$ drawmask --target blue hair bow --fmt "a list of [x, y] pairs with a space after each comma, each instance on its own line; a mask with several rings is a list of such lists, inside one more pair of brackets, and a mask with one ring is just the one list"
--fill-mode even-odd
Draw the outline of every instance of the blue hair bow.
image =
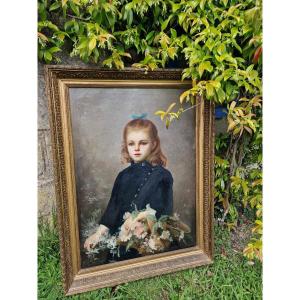
[[131, 117], [133, 119], [145, 119], [147, 117], [147, 113], [143, 113], [141, 114], [137, 115], [139, 114], [132, 114]]

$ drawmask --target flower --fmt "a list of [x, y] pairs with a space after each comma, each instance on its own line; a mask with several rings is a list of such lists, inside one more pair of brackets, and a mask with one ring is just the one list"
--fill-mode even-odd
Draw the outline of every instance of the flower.
[[168, 230], [164, 230], [161, 235], [160, 238], [167, 240], [170, 238], [170, 232]]
[[179, 240], [179, 241], [183, 239], [184, 237], [184, 231], [180, 231]]
[[175, 220], [179, 220], [179, 214], [178, 213], [174, 213], [173, 217], [174, 217]]
[[142, 234], [143, 236], [145, 232], [145, 225], [141, 222], [138, 221], [134, 223], [133, 226], [134, 228], [133, 233], [136, 237], [141, 238], [142, 238]]
[[125, 234], [124, 232], [120, 232], [119, 236], [119, 240], [122, 242], [126, 242], [130, 240], [132, 236], [131, 232], [130, 234]]
[[126, 251], [130, 248], [135, 249], [142, 255], [157, 253], [168, 250], [173, 241], [177, 242], [184, 239], [186, 234], [190, 233], [190, 229], [187, 225], [180, 221], [178, 213], [171, 216], [164, 215], [157, 219], [156, 216], [156, 211], [147, 204], [146, 209], [139, 211], [137, 209], [132, 212], [126, 212], [123, 216], [124, 222], [117, 233], [113, 235], [108, 234], [101, 236], [99, 243], [93, 251], [94, 253], [107, 248], [113, 256], [115, 254], [119, 255], [119, 246], [126, 246]]
[[148, 242], [148, 247], [149, 245], [150, 249], [155, 250], [157, 250], [155, 242], [156, 241], [152, 238], [150, 238]]
[[111, 236], [107, 241], [107, 248], [111, 249], [115, 249], [117, 246], [117, 241], [116, 236]]
[[125, 212], [125, 214], [123, 216], [123, 220], [127, 220], [130, 216], [131, 218], [131, 214], [129, 212]]
[[143, 219], [147, 219], [147, 217], [155, 217], [156, 211], [157, 210], [152, 209], [148, 203], [145, 210], [138, 213], [137, 217], [134, 219], [137, 221], [139, 221]]

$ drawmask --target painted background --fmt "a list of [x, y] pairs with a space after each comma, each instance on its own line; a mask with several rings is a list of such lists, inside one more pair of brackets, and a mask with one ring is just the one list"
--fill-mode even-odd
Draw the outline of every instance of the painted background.
[[120, 163], [120, 156], [123, 129], [126, 123], [131, 120], [131, 114], [148, 113], [147, 118], [154, 122], [158, 129], [162, 150], [168, 159], [167, 167], [172, 173], [174, 180], [173, 188], [174, 194], [174, 212], [178, 213], [182, 221], [188, 224], [194, 232], [195, 228], [195, 118], [195, 110], [192, 109], [183, 114], [180, 121], [171, 123], [170, 129], [166, 129], [164, 123], [153, 113], [160, 109], [166, 109], [170, 103], [175, 102], [184, 90], [174, 89], [119, 88], [70, 88], [70, 100], [75, 166], [77, 197], [79, 212], [79, 223], [82, 229], [92, 218], [99, 220], [107, 205], [116, 176], [120, 171], [128, 166]]

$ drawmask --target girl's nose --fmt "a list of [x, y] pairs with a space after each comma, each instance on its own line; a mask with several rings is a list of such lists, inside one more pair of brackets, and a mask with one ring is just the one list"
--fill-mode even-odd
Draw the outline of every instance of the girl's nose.
[[139, 151], [140, 147], [140, 145], [138, 143], [135, 147], [135, 151]]

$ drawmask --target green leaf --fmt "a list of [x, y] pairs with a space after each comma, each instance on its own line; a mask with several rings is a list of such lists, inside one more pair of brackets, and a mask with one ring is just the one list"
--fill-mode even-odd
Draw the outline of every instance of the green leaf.
[[96, 39], [97, 38], [93, 37], [92, 38], [89, 42], [88, 47], [91, 52], [96, 46]]
[[38, 57], [41, 61], [44, 55], [44, 51], [43, 51], [39, 49], [38, 53]]
[[226, 7], [228, 3], [228, 0], [222, 0], [222, 2], [224, 5]]
[[96, 48], [95, 47], [93, 51], [94, 55], [94, 62], [97, 63], [100, 56], [99, 50]]
[[219, 82], [215, 80], [209, 80], [208, 83], [214, 87], [214, 88], [219, 89], [221, 86], [220, 82]]
[[44, 57], [47, 63], [48, 62], [52, 61], [52, 55], [49, 51], [45, 51], [44, 53]]
[[169, 47], [171, 48], [167, 48], [167, 52], [170, 58], [173, 59], [175, 58], [176, 52], [176, 48], [174, 47]]
[[212, 50], [213, 49], [215, 45], [215, 41], [211, 38], [210, 38], [206, 41], [205, 45], [211, 52]]
[[180, 10], [181, 4], [182, 3], [175, 3], [171, 1], [170, 1], [172, 8], [172, 13], [175, 13], [179, 8]]
[[201, 10], [203, 10], [207, 0], [200, 0], [200, 6]]
[[62, 51], [59, 47], [53, 47], [49, 49], [49, 52], [52, 54], [57, 52]]
[[232, 39], [232, 43], [237, 50], [242, 54], [242, 49], [237, 43], [235, 39]]
[[61, 3], [57, 2], [55, 2], [50, 6], [49, 11], [53, 11], [59, 8], [60, 6], [61, 8]]
[[161, 120], [163, 120], [166, 114], [166, 112], [159, 110], [160, 111], [156, 111], [155, 114], [156, 115], [160, 116]]
[[170, 29], [172, 38], [175, 39], [177, 36], [177, 31], [174, 29], [172, 28]]
[[113, 27], [115, 23], [115, 19], [114, 15], [110, 14], [112, 13], [107, 13], [109, 14], [106, 14], [106, 19], [107, 19], [110, 26]]
[[214, 96], [214, 86], [209, 83], [207, 83], [206, 86], [206, 93], [208, 98], [210, 98]]
[[128, 10], [127, 15], [127, 22], [128, 26], [131, 26], [133, 19], [133, 12], [130, 8], [130, 10]]
[[200, 76], [201, 78], [202, 76], [204, 71], [207, 70], [208, 72], [212, 72], [213, 68], [210, 61], [205, 61], [201, 63], [200, 64], [198, 69]]
[[217, 89], [218, 102], [219, 101], [221, 103], [223, 103], [226, 97], [226, 95], [223, 89], [221, 88]]
[[232, 29], [231, 27], [231, 35], [233, 39], [235, 38], [238, 33], [239, 32], [237, 27], [233, 27]]
[[190, 93], [190, 90], [188, 90], [184, 92], [180, 95], [180, 103], [182, 104], [185, 98], [186, 99], [187, 97], [187, 100]]
[[182, 24], [185, 19], [187, 15], [186, 13], [180, 13], [178, 16], [178, 21], [179, 25], [183, 25]]
[[133, 246], [134, 242], [131, 240], [127, 243], [126, 248], [126, 252]]
[[128, 57], [128, 58], [132, 58], [130, 54], [131, 53], [123, 52], [118, 54], [121, 56]]
[[101, 63], [105, 66], [109, 66], [107, 67], [112, 68], [112, 61], [113, 61], [112, 57], [110, 57], [106, 59]]
[[64, 18], [66, 18], [67, 6], [66, 5], [62, 7], [63, 15]]
[[172, 17], [172, 16], [173, 15], [169, 16], [169, 18], [164, 21], [161, 25], [161, 31], [164, 31], [167, 27], [169, 22]]
[[176, 105], [176, 102], [175, 102], [171, 104], [168, 108], [166, 112], [167, 115]]
[[170, 124], [170, 119], [167, 118], [165, 123], [166, 125], [167, 130], [168, 129]]
[[170, 43], [170, 39], [167, 35], [163, 33], [161, 36], [160, 41], [160, 43], [163, 49], [166, 49], [167, 47]]
[[64, 23], [64, 27], [65, 31], [66, 31], [73, 26], [74, 21], [72, 20], [70, 21], [68, 21]]
[[83, 38], [77, 48], [78, 50], [86, 48], [88, 44], [88, 41], [85, 37], [84, 40]]
[[76, 16], [79, 16], [80, 14], [79, 7], [74, 4], [73, 2], [69, 1], [70, 6], [72, 11], [74, 12]]
[[151, 31], [151, 32], [147, 34], [146, 39], [146, 41], [151, 41], [154, 36], [155, 32], [156, 31]]
[[254, 66], [254, 64], [252, 64], [248, 66], [246, 70], [247, 74], [248, 73], [253, 70]]
[[217, 53], [220, 55], [222, 55], [222, 54], [226, 53], [226, 47], [224, 43], [221, 43], [218, 47], [217, 49]]

